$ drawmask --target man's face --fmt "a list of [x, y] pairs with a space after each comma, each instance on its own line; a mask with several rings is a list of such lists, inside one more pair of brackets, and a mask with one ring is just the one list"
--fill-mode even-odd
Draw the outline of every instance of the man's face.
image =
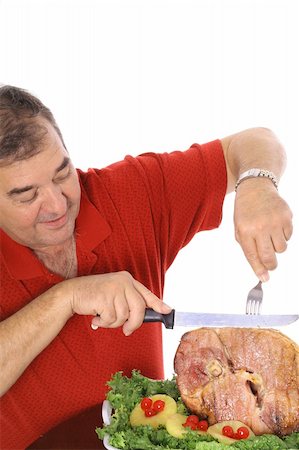
[[14, 162], [8, 165], [0, 166], [0, 227], [14, 240], [21, 244], [36, 250], [63, 244], [73, 233], [80, 205], [80, 186], [77, 174], [61, 141], [55, 130], [48, 122], [43, 120], [39, 122], [49, 130], [41, 144], [41, 151], [28, 159]]

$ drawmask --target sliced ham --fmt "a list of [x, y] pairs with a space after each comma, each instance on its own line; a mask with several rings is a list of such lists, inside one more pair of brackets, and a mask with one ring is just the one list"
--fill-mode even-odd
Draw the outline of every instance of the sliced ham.
[[177, 383], [182, 399], [190, 411], [208, 420], [211, 425], [224, 420], [238, 420], [243, 422], [251, 428], [255, 434], [273, 433], [282, 436], [299, 430], [299, 348], [296, 343], [278, 331], [269, 329], [223, 328], [201, 328], [184, 334], [176, 352], [174, 364], [177, 379]]

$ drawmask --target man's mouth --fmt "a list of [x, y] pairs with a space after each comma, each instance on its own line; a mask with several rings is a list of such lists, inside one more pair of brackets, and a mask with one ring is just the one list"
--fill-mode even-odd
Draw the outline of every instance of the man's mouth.
[[67, 212], [62, 216], [61, 216], [58, 218], [53, 220], [40, 222], [48, 228], [53, 229], [61, 228], [62, 227], [66, 224], [68, 220], [68, 216]]

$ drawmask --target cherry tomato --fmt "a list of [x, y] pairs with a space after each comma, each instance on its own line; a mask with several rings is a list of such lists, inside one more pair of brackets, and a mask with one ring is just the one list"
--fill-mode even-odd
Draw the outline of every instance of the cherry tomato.
[[143, 398], [140, 404], [141, 405], [141, 409], [145, 411], [146, 410], [151, 408], [153, 402], [151, 401], [153, 400], [147, 397], [145, 398]]
[[249, 435], [249, 431], [247, 427], [242, 427], [244, 426], [237, 428], [237, 433], [239, 437], [239, 439], [247, 439]]
[[163, 411], [165, 406], [165, 402], [162, 400], [156, 400], [153, 404], [152, 408], [155, 412], [159, 412]]
[[187, 423], [193, 423], [197, 424], [199, 421], [199, 420], [198, 416], [194, 415], [189, 415], [186, 420]]
[[207, 421], [205, 420], [200, 420], [197, 424], [197, 429], [201, 431], [207, 431], [208, 427], [209, 426]]
[[188, 427], [192, 429], [192, 430], [196, 430], [199, 422], [199, 420], [198, 416], [194, 415], [189, 415], [186, 420], [186, 421], [183, 425], [184, 427]]
[[234, 433], [233, 428], [230, 426], [224, 426], [222, 429], [222, 435], [224, 435], [224, 436], [232, 438]]
[[147, 417], [151, 417], [157, 414], [157, 412], [150, 408], [148, 409], [146, 409], [145, 412], [145, 416]]

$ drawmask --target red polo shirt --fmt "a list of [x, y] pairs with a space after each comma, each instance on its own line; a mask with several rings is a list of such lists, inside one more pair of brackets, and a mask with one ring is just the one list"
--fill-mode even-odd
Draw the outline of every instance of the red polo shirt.
[[[126, 270], [156, 294], [162, 298], [165, 273], [180, 249], [187, 244], [197, 231], [215, 228], [220, 224], [223, 200], [226, 188], [226, 170], [220, 140], [201, 146], [194, 144], [188, 151], [165, 154], [143, 154], [136, 158], [129, 157], [102, 170], [91, 169], [86, 173], [78, 170], [82, 191], [80, 210], [76, 223], [76, 242], [78, 262], [78, 276]], [[0, 444], [1, 449], [23, 449], [52, 427], [85, 409], [102, 402], [106, 389], [106, 383], [114, 372], [123, 370], [128, 376], [133, 368], [140, 369], [144, 375], [154, 378], [163, 378], [163, 362], [160, 324], [144, 324], [128, 338], [124, 336], [121, 329], [107, 329], [91, 330], [91, 317], [75, 315], [67, 323], [61, 332], [50, 344], [29, 366], [18, 380], [1, 399]], [[11, 315], [47, 289], [63, 280], [60, 276], [50, 273], [29, 249], [14, 242], [1, 229], [1, 321]]]

